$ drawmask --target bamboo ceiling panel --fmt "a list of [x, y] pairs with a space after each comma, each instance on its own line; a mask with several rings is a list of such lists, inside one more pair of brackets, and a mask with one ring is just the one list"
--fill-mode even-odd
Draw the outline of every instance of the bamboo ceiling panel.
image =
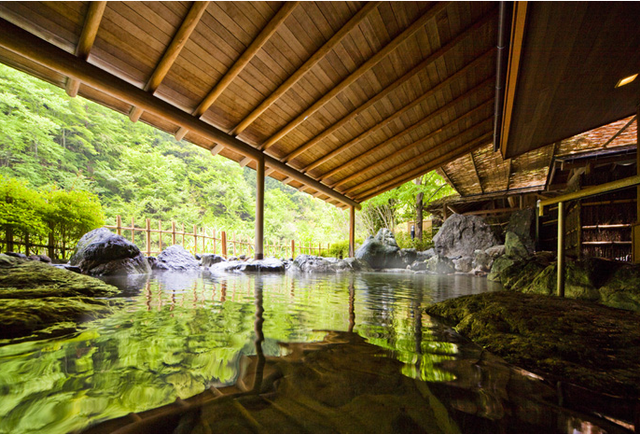
[[339, 206], [353, 205], [449, 162], [491, 141], [497, 36], [497, 4], [489, 2], [0, 2], [0, 61], [67, 89], [74, 96], [73, 84], [79, 82], [76, 93], [198, 145], [254, 169], [256, 158], [266, 158], [268, 175]]

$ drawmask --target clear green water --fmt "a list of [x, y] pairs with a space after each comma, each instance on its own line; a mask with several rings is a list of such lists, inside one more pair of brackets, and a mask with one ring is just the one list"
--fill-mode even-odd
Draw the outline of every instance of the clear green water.
[[[209, 388], [233, 385], [238, 379], [241, 359], [256, 354], [256, 311], [261, 311], [262, 352], [268, 357], [284, 357], [288, 351], [281, 343], [321, 342], [330, 330], [357, 334], [370, 344], [383, 349], [384, 356], [401, 362], [396, 375], [430, 385], [439, 409], [451, 420], [444, 432], [490, 432], [518, 427], [529, 427], [521, 432], [601, 432], [598, 420], [576, 416], [575, 412], [564, 413], [547, 402], [554, 390], [539, 380], [495, 360], [421, 312], [425, 305], [451, 297], [499, 289], [485, 279], [468, 276], [437, 276], [376, 273], [304, 276], [234, 275], [215, 277], [205, 274], [164, 273], [128, 282], [117, 282], [123, 289], [127, 304], [120, 312], [108, 318], [85, 324], [78, 333], [54, 340], [0, 346], [0, 433], [62, 433], [80, 430], [96, 423], [153, 408], [191, 397]], [[348, 355], [349, 343], [344, 343]]]

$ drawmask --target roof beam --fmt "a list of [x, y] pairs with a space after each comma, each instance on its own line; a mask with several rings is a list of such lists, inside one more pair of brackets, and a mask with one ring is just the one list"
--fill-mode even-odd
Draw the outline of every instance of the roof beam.
[[[76, 46], [75, 55], [83, 60], [87, 60], [96, 38], [97, 34], [107, 2], [105, 1], [91, 1], [89, 5], [87, 13], [77, 47]], [[81, 82], [72, 78], [68, 78], [65, 88], [66, 93], [71, 97], [75, 97], [77, 95]]]
[[[194, 1], [190, 9], [153, 73], [145, 85], [144, 90], [153, 94], [166, 76], [201, 19], [210, 2], [208, 1]], [[131, 121], [136, 122], [142, 114], [143, 110], [137, 107], [133, 107], [129, 115]]]
[[[360, 182], [356, 185], [343, 191], [349, 194], [359, 189], [363, 186], [372, 183], [394, 171], [401, 169], [414, 162], [424, 158], [434, 152], [454, 143], [466, 134], [477, 129], [482, 129], [493, 120], [493, 115], [483, 121], [468, 128], [457, 135], [426, 150], [394, 167], [389, 171], [382, 173], [364, 181]], [[378, 163], [387, 163], [398, 156], [410, 146], [413, 147], [414, 143], [399, 151], [397, 151], [374, 165], [376, 169], [380, 164]], [[359, 176], [369, 171], [371, 165], [362, 172], [357, 175]], [[441, 130], [436, 132], [437, 133], [441, 132]]]
[[484, 193], [484, 189], [482, 183], [476, 164], [474, 156], [473, 151], [469, 154], [470, 156], [474, 171], [478, 181], [481, 192], [482, 193]]
[[95, 89], [131, 105], [140, 107], [144, 110], [205, 137], [214, 142], [225, 146], [254, 159], [265, 158], [265, 164], [281, 173], [324, 193], [330, 197], [348, 205], [360, 208], [358, 203], [275, 159], [265, 155], [260, 151], [201, 120], [125, 81], [61, 49], [1, 18], [0, 19], [0, 46], [27, 59], [33, 61], [58, 73], [78, 80]]
[[[195, 117], [199, 118], [214, 104], [217, 99], [231, 83], [241, 72], [244, 68], [290, 15], [300, 2], [298, 1], [284, 2], [284, 3], [276, 14], [263, 29], [210, 92], [192, 113]], [[176, 134], [176, 139], [180, 140], [185, 136], [188, 131], [181, 127]]]
[[[481, 28], [496, 15], [491, 12], [468, 28], [455, 38], [435, 52], [430, 55], [397, 80], [388, 86], [372, 98], [336, 123], [306, 143], [302, 145], [285, 157], [284, 161], [287, 162], [297, 157], [315, 145], [328, 137], [385, 97], [412, 78], [437, 59], [441, 57], [472, 33]], [[446, 79], [427, 92], [429, 94], [437, 91], [446, 85], [457, 79], [465, 73], [461, 70]], [[343, 150], [342, 146], [330, 153], [330, 156], [326, 156], [308, 166], [303, 169], [304, 172], [311, 170], [330, 158], [336, 155]], [[413, 102], [417, 105], [430, 96], [425, 94], [420, 98]], [[468, 68], [472, 68], [471, 64], [475, 65], [475, 61], [470, 64], [462, 68], [466, 72]], [[493, 53], [496, 48], [492, 48], [489, 52]], [[413, 107], [404, 108], [401, 110], [407, 110]], [[486, 52], [482, 57], [489, 55]], [[345, 150], [347, 145], [343, 145]]]
[[[492, 79], [491, 78], [464, 94], [435, 111], [431, 113], [423, 119], [407, 129], [377, 145], [363, 153], [359, 154], [356, 158], [360, 159], [364, 158], [384, 148], [397, 139], [413, 131], [417, 128], [438, 117], [458, 104], [477, 92], [480, 89], [491, 83]], [[349, 161], [319, 176], [319, 180], [323, 181], [343, 170], [353, 163]], [[373, 129], [369, 129], [369, 134], [373, 133]], [[448, 123], [456, 122], [458, 120], [455, 120]], [[489, 99], [485, 104], [491, 101]], [[382, 122], [381, 124], [386, 124], [386, 122]]]
[[461, 147], [443, 155], [430, 162], [407, 173], [401, 178], [397, 178], [379, 186], [374, 187], [357, 195], [356, 200], [362, 202], [405, 183], [446, 163], [454, 160], [490, 142], [494, 136], [492, 130], [478, 138], [471, 141]]
[[602, 148], [605, 148], [610, 144], [620, 135], [637, 119], [637, 115], [636, 115], [629, 121], [616, 133], [608, 140], [602, 146]]
[[349, 33], [371, 12], [377, 8], [381, 2], [377, 1], [368, 2], [364, 7], [363, 7], [336, 33], [320, 48], [298, 69], [268, 97], [248, 115], [232, 130], [230, 134], [236, 136], [240, 134], [263, 113], [295, 84], [323, 58]]
[[440, 2], [432, 7], [415, 21], [399, 35], [379, 51], [356, 70], [307, 109], [275, 134], [269, 138], [261, 145], [260, 149], [266, 150], [272, 146], [321, 108], [340, 93], [366, 73], [397, 48], [406, 40], [412, 36], [437, 14], [445, 8], [448, 2]]
[[441, 165], [440, 169], [442, 172], [444, 178], [457, 193], [460, 194], [460, 192], [457, 186], [456, 185], [449, 176], [446, 171], [443, 165], [442, 167]]

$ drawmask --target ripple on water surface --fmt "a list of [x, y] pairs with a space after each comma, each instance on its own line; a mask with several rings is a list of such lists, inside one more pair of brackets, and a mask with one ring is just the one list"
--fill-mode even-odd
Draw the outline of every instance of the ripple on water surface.
[[[494, 290], [485, 279], [468, 276], [440, 276], [368, 273], [355, 275], [271, 276], [232, 275], [214, 278], [206, 274], [161, 273], [146, 280], [134, 279], [119, 282], [128, 304], [113, 316], [86, 324], [78, 333], [53, 340], [0, 346], [0, 433], [40, 432], [62, 433], [83, 429], [92, 424], [171, 403], [178, 398], [187, 399], [214, 386], [220, 390], [243, 381], [247, 364], [263, 353], [271, 362], [281, 360], [280, 370], [292, 369], [291, 352], [302, 347], [306, 353], [320, 351], [314, 360], [323, 361], [321, 367], [305, 361], [308, 369], [326, 369], [326, 381], [348, 383], [351, 388], [359, 389], [350, 373], [356, 364], [369, 371], [377, 384], [394, 372], [395, 382], [413, 381], [438, 420], [441, 432], [476, 432], [513, 427], [531, 427], [527, 432], [555, 426], [549, 432], [581, 432], [583, 425], [595, 432], [600, 432], [590, 419], [570, 417], [543, 403], [554, 390], [487, 355], [423, 313], [424, 305], [451, 297]], [[379, 407], [386, 398], [388, 406], [400, 409], [392, 393], [386, 389], [352, 397], [349, 405], [368, 402], [360, 411]], [[301, 384], [308, 374], [297, 376], [297, 388], [309, 392], [297, 399], [320, 399], [322, 389], [344, 394], [339, 385], [323, 383]], [[420, 424], [420, 420], [400, 415], [387, 423]], [[385, 372], [375, 373], [381, 356], [398, 365], [385, 365]], [[286, 387], [280, 388], [277, 396], [287, 400]], [[432, 389], [427, 396], [424, 391], [427, 384]], [[334, 351], [328, 359], [321, 354]], [[262, 342], [257, 352], [255, 341]], [[306, 428], [314, 433], [313, 424]]]

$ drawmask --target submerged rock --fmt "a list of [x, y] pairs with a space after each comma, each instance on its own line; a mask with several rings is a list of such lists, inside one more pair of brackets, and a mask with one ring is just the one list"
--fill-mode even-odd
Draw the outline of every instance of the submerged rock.
[[121, 236], [114, 234], [106, 228], [100, 228], [89, 232], [81, 238], [69, 263], [70, 265], [80, 267], [83, 273], [96, 276], [107, 275], [132, 274], [142, 274], [149, 273], [151, 269], [146, 259], [141, 253], [138, 247]]
[[499, 244], [499, 241], [491, 228], [481, 217], [475, 216], [466, 216], [454, 214], [445, 221], [439, 231], [433, 239], [435, 246], [435, 251], [439, 254], [450, 257], [467, 256], [472, 256], [476, 250], [483, 250]]
[[181, 245], [172, 245], [164, 250], [158, 255], [154, 264], [153, 263], [153, 268], [159, 270], [181, 271], [194, 270], [199, 268], [199, 262], [187, 251]]
[[113, 312], [114, 301], [92, 298], [113, 296], [118, 293], [118, 289], [97, 279], [72, 272], [37, 261], [32, 261], [0, 255], [0, 328], [0, 339], [12, 339], [31, 335], [36, 338], [43, 337], [50, 337], [74, 331], [76, 323], [104, 316]]
[[589, 302], [537, 295], [502, 291], [452, 299], [433, 305], [425, 310], [430, 315], [441, 317], [453, 324], [458, 332], [511, 363], [554, 380], [566, 381], [608, 394], [640, 397], [640, 361], [636, 350], [640, 343], [640, 317], [637, 313], [614, 309]]

